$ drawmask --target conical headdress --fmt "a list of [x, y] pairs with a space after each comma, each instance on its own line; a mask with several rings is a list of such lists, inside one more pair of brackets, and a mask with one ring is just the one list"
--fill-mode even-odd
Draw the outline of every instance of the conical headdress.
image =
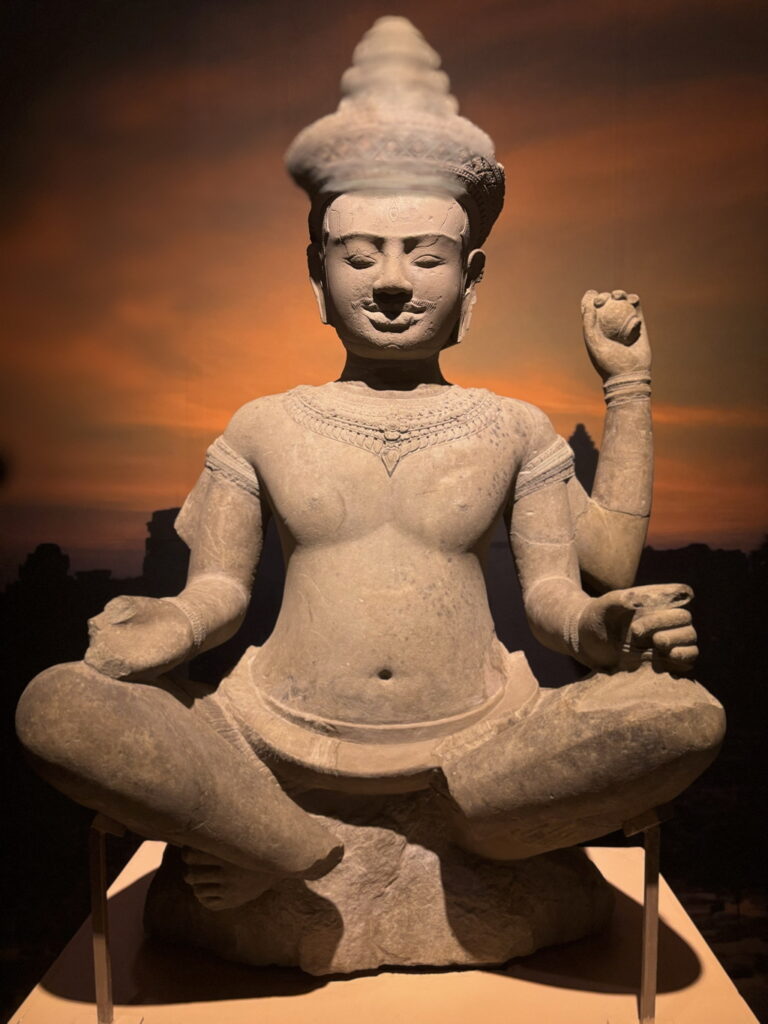
[[424, 191], [450, 194], [467, 210], [473, 246], [484, 242], [504, 203], [504, 168], [496, 161], [492, 139], [468, 120], [457, 114], [458, 104], [451, 94], [448, 76], [439, 69], [440, 58], [408, 20], [399, 16], [378, 19], [355, 49], [353, 63], [341, 80], [342, 99], [336, 112], [311, 124], [296, 137], [285, 157], [290, 174], [311, 198], [315, 222], [331, 197], [351, 191]]

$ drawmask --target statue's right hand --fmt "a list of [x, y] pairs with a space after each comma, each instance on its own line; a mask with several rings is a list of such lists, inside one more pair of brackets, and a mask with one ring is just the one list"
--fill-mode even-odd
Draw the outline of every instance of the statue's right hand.
[[135, 596], [121, 596], [110, 601], [101, 613], [88, 622], [90, 644], [84, 658], [87, 664], [111, 678], [137, 680], [154, 678], [184, 661], [194, 649], [194, 639], [189, 619], [172, 603], [159, 599]]

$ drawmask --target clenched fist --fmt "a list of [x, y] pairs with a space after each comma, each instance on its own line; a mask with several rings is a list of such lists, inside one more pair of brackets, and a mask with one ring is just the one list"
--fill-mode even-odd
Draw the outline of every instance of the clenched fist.
[[629, 372], [650, 371], [651, 363], [651, 350], [638, 296], [621, 290], [599, 293], [591, 289], [584, 294], [581, 304], [584, 339], [591, 362], [604, 381], [613, 376]]

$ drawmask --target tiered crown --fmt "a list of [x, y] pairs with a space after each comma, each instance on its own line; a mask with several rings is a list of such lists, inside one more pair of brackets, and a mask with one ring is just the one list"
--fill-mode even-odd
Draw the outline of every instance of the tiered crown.
[[503, 206], [505, 173], [495, 157], [492, 139], [458, 112], [447, 75], [439, 69], [441, 59], [407, 18], [387, 17], [378, 19], [355, 49], [352, 67], [346, 71], [341, 81], [342, 99], [336, 112], [322, 118], [301, 131], [286, 154], [286, 164], [295, 181], [309, 194], [317, 218], [333, 196], [352, 191], [423, 191], [451, 194], [467, 211], [473, 245], [482, 245]]

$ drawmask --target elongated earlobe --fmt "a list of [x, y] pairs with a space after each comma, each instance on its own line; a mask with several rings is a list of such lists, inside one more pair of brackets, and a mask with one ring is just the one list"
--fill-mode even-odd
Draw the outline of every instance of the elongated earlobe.
[[327, 307], [325, 293], [325, 277], [322, 253], [316, 243], [311, 243], [307, 248], [307, 258], [310, 281], [317, 305], [322, 324], [328, 324]]
[[481, 249], [471, 251], [468, 257], [464, 292], [459, 323], [455, 341], [455, 345], [461, 343], [470, 325], [473, 309], [477, 298], [476, 293], [476, 286], [482, 278], [485, 266], [486, 255]]

